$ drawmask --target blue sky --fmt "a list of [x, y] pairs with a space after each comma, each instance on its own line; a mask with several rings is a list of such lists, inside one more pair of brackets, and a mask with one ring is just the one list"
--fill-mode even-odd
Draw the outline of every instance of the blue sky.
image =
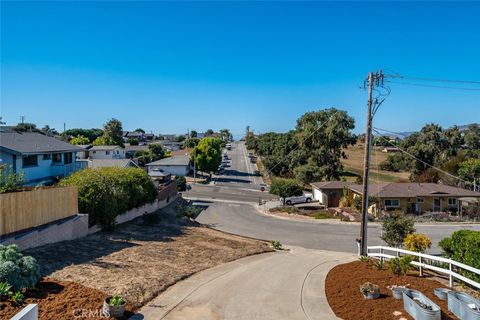
[[[352, 2], [348, 3], [298, 2], [214, 2], [208, 3], [116, 2], [1, 2], [1, 115], [8, 124], [15, 124], [23, 114], [27, 121], [62, 129], [64, 121], [68, 127], [99, 127], [112, 116], [120, 119], [128, 131], [139, 127], [158, 133], [180, 133], [192, 129], [198, 130], [229, 128], [236, 134], [243, 133], [248, 124], [257, 132], [284, 131], [293, 128], [297, 118], [305, 112], [334, 106], [348, 111], [356, 120], [357, 132], [365, 130], [366, 92], [359, 88], [368, 72], [381, 68], [409, 76], [480, 81], [480, 3]], [[435, 122], [444, 126], [480, 122], [480, 91], [454, 90], [391, 84], [392, 91], [375, 118], [374, 126], [396, 131], [416, 130], [426, 123]]]

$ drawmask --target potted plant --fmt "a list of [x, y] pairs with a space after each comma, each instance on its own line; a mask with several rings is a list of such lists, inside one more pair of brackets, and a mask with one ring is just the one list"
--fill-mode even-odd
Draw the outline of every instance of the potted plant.
[[125, 301], [122, 296], [116, 295], [115, 295], [107, 297], [104, 301], [103, 310], [104, 315], [107, 316], [111, 316], [117, 318], [122, 317], [125, 311]]
[[366, 282], [360, 286], [360, 291], [363, 295], [365, 299], [377, 299], [380, 295], [380, 290], [379, 286], [370, 282]]
[[394, 285], [386, 287], [389, 288], [392, 292], [392, 294], [394, 298], [399, 300], [403, 299], [403, 291], [407, 290], [408, 285], [403, 286], [397, 285]]

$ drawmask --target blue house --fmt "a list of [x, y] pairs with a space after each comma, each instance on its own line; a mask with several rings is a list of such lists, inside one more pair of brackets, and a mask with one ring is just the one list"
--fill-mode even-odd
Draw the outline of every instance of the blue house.
[[54, 138], [39, 133], [23, 132], [0, 132], [0, 165], [10, 167], [16, 173], [24, 172], [25, 186], [34, 186], [40, 184], [47, 185], [84, 167], [84, 163], [76, 163], [76, 152], [85, 151], [82, 148]]

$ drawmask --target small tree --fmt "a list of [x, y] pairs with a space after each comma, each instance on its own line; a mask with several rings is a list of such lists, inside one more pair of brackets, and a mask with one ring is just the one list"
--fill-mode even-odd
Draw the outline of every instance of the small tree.
[[287, 179], [277, 178], [272, 181], [270, 188], [270, 193], [281, 197], [284, 205], [285, 205], [285, 197], [298, 196], [303, 193], [303, 189], [295, 180], [291, 179]]
[[72, 138], [69, 142], [70, 144], [77, 145], [85, 145], [90, 143], [90, 140], [86, 137], [82, 135], [77, 135], [76, 137]]
[[406, 236], [410, 234], [415, 232], [414, 223], [413, 219], [407, 219], [401, 214], [397, 214], [386, 218], [382, 224], [382, 234], [381, 239], [386, 242], [389, 246], [396, 247], [400, 247], [403, 243]]
[[194, 161], [198, 171], [209, 172], [216, 171], [222, 160], [222, 156], [221, 149], [222, 141], [218, 139], [210, 137], [208, 137], [200, 140], [200, 141], [192, 153], [191, 156], [192, 161]]
[[130, 138], [129, 137], [128, 142], [131, 146], [135, 146], [140, 144], [139, 143], [138, 139], [134, 138]]
[[4, 165], [0, 165], [0, 193], [4, 193], [9, 192], [16, 191], [20, 189], [24, 182], [24, 176], [23, 172], [16, 174], [10, 166]]
[[187, 186], [186, 182], [186, 178], [182, 176], [177, 176], [176, 175], [175, 180], [177, 184], [177, 191], [186, 191]]

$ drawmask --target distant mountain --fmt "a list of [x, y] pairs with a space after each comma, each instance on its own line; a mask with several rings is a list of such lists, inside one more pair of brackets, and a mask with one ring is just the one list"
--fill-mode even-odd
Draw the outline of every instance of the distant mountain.
[[[391, 137], [395, 137], [401, 139], [403, 139], [407, 137], [413, 133], [414, 132], [398, 132], [395, 134], [390, 134], [386, 133], [385, 135], [387, 135]], [[480, 125], [480, 124], [476, 123], [472, 123], [470, 124], [457, 126], [460, 132], [467, 130], [470, 125], [475, 124]]]

